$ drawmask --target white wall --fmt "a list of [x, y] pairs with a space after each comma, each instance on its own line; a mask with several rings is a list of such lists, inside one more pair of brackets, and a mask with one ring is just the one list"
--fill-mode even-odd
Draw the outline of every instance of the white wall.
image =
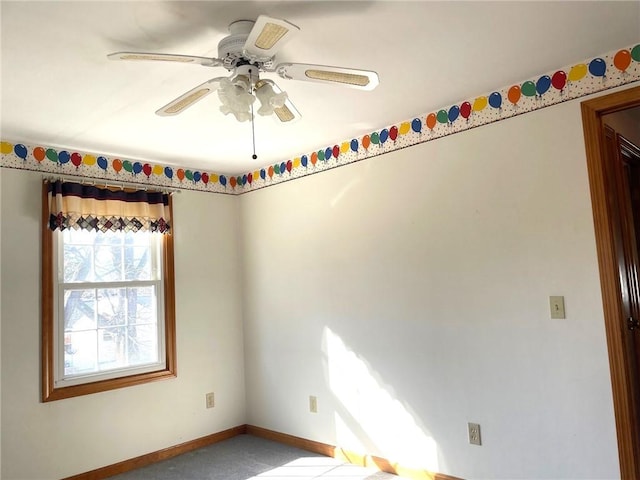
[[[177, 347], [178, 378], [81, 397], [40, 404], [40, 307], [40, 174], [2, 168], [1, 229], [2, 297], [2, 473], [2, 479], [45, 479], [69, 476], [161, 449], [245, 423], [245, 403], [238, 237], [238, 203], [236, 198], [184, 191], [174, 197]], [[216, 408], [205, 409], [205, 392], [216, 393]]]
[[[381, 456], [415, 466], [470, 479], [526, 478], [546, 479], [619, 478], [611, 389], [579, 101], [573, 101], [302, 179], [241, 196], [244, 250], [245, 355], [248, 423]], [[564, 295], [567, 319], [550, 320], [549, 295]], [[470, 446], [467, 440], [467, 422], [481, 423], [483, 446]], [[317, 395], [319, 414], [308, 413], [308, 395]]]

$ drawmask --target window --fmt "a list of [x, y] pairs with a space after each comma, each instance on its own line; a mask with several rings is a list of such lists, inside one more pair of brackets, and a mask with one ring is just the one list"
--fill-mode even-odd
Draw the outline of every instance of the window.
[[[171, 235], [157, 232], [168, 232], [171, 207], [170, 196], [165, 196], [165, 206], [159, 206], [161, 213], [149, 213], [147, 192], [124, 192], [77, 184], [45, 182], [43, 188], [42, 277], [42, 352], [43, 370], [42, 394], [43, 402], [108, 390], [176, 376], [173, 268], [173, 249]], [[128, 209], [140, 200], [143, 210], [136, 210], [135, 215], [120, 209]]]

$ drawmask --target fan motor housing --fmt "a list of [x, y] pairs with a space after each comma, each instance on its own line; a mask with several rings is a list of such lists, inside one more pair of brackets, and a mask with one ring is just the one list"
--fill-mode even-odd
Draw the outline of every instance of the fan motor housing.
[[[230, 35], [222, 39], [218, 44], [218, 57], [223, 63], [223, 67], [230, 71], [234, 70], [240, 60], [249, 61], [244, 54], [244, 47], [250, 32], [256, 22], [245, 20], [239, 20], [229, 25], [229, 29]], [[261, 70], [263, 66], [268, 68], [273, 65], [273, 58], [269, 60], [261, 62], [254, 62]]]

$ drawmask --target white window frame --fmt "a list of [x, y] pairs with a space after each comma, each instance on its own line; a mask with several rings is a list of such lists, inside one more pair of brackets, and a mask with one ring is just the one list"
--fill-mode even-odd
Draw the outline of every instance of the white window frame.
[[[131, 375], [156, 371], [164, 366], [165, 351], [164, 304], [164, 273], [161, 260], [162, 246], [160, 233], [151, 233], [150, 247], [152, 260], [152, 276], [153, 280], [143, 281], [134, 280], [130, 281], [100, 282], [64, 282], [64, 233], [58, 230], [53, 233], [53, 244], [54, 256], [53, 269], [55, 273], [53, 286], [54, 292], [54, 357], [55, 361], [54, 386], [63, 387], [116, 378], [126, 375]], [[135, 287], [136, 286], [154, 286], [156, 293], [157, 351], [157, 362], [142, 365], [122, 367], [99, 372], [83, 374], [65, 375], [65, 364], [64, 295], [66, 290], [82, 290]]]

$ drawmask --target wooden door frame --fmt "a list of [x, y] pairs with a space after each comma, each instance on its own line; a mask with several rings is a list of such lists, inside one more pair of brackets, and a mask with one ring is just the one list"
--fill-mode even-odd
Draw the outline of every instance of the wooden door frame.
[[640, 435], [632, 420], [634, 416], [631, 381], [628, 375], [630, 360], [626, 354], [624, 338], [621, 292], [613, 230], [613, 219], [609, 209], [608, 195], [609, 191], [603, 154], [604, 136], [602, 116], [611, 113], [640, 106], [640, 86], [581, 102], [583, 126], [597, 248], [604, 313], [604, 317], [611, 377], [621, 476], [622, 480], [635, 480], [640, 478], [640, 460], [636, 454]]

